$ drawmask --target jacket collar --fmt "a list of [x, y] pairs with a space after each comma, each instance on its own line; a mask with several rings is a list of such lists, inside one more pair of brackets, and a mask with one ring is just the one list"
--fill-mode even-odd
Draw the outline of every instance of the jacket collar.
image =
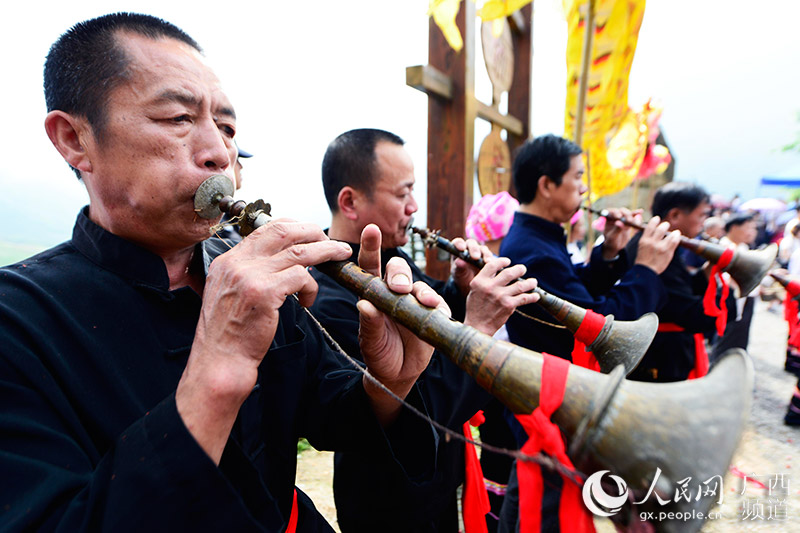
[[557, 240], [566, 241], [566, 233], [563, 227], [559, 224], [547, 220], [538, 216], [518, 211], [514, 213], [514, 223], [517, 223], [524, 227], [528, 228]]
[[[166, 267], [161, 257], [138, 245], [113, 234], [91, 221], [88, 215], [88, 205], [80, 211], [73, 230], [72, 243], [76, 249], [94, 263], [122, 277], [141, 285], [165, 291], [169, 291], [169, 279]], [[225, 251], [222, 247], [208, 241], [203, 241], [195, 246], [194, 261], [202, 261], [203, 273], [207, 275], [209, 265], [214, 257]]]

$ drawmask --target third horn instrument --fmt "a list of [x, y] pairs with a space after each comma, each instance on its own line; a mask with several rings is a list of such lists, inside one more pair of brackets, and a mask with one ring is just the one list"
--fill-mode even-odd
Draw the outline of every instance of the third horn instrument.
[[[648, 349], [657, 331], [658, 319], [656, 313], [648, 313], [633, 321], [625, 321], [615, 320], [613, 315], [606, 316], [603, 328], [595, 338], [584, 339], [579, 329], [589, 311], [577, 305], [560, 298], [537, 287], [532, 291], [540, 295], [540, 299], [537, 303], [570, 331], [594, 353], [603, 373], [608, 373], [621, 363], [628, 374], [635, 369]], [[412, 231], [422, 237], [429, 246], [436, 246], [480, 269], [486, 264], [482, 258], [473, 259], [467, 251], [459, 251], [451, 241], [442, 237], [439, 233], [413, 227]]]
[[[570, 364], [563, 404], [551, 417], [564, 431], [569, 442], [569, 454], [576, 468], [584, 472], [608, 470], [625, 480], [636, 501], [646, 500], [636, 509], [642, 511], [681, 513], [680, 518], [653, 522], [656, 531], [692, 533], [700, 529], [709, 510], [723, 490], [722, 482], [747, 420], [753, 384], [752, 364], [743, 349], [727, 351], [708, 375], [697, 380], [660, 384], [626, 381], [622, 365], [607, 375]], [[516, 414], [530, 414], [538, 405], [544, 355], [491, 337], [451, 319], [441, 311], [423, 306], [413, 296], [393, 294], [382, 280], [364, 271], [352, 262], [338, 261], [316, 265], [319, 269], [372, 304], [442, 352]], [[213, 176], [201, 185], [195, 196], [196, 213], [207, 218], [219, 217], [220, 211], [238, 216], [242, 214], [246, 231], [263, 225], [267, 218], [263, 210], [232, 201], [233, 185], [226, 176]], [[718, 477], [719, 483], [717, 496], [676, 498], [680, 483], [689, 478], [698, 484]], [[655, 493], [645, 497], [652, 488]]]
[[[733, 249], [733, 256], [728, 264], [721, 270], [729, 273], [739, 287], [742, 295], [748, 294], [756, 288], [773, 264], [777, 255], [778, 249], [777, 245], [773, 243], [762, 250], [744, 250], [737, 248]], [[723, 255], [729, 248], [719, 244], [697, 239], [681, 236], [680, 245], [703, 257], [712, 263], [717, 264]], [[606, 210], [599, 210], [594, 208], [586, 207], [588, 211], [613, 221], [619, 221], [630, 227], [640, 230], [645, 230], [645, 225], [627, 219], [623, 217], [615, 217]]]

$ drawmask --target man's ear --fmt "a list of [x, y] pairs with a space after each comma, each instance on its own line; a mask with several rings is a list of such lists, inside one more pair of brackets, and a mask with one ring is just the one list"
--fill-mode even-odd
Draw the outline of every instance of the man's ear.
[[337, 198], [339, 211], [341, 213], [348, 219], [353, 220], [357, 220], [358, 216], [358, 212], [357, 205], [360, 199], [360, 193], [356, 190], [349, 186], [345, 186], [340, 191]]
[[543, 175], [538, 178], [537, 185], [537, 197], [540, 197], [544, 199], [550, 199], [552, 188], [556, 185], [547, 175]]
[[85, 119], [78, 119], [71, 115], [60, 111], [52, 111], [45, 117], [45, 130], [52, 143], [68, 164], [83, 172], [92, 172], [92, 164], [86, 151], [83, 140], [89, 135], [91, 130], [86, 123]]
[[678, 220], [682, 212], [680, 208], [674, 207], [669, 210], [663, 220], [668, 221], [674, 227]]

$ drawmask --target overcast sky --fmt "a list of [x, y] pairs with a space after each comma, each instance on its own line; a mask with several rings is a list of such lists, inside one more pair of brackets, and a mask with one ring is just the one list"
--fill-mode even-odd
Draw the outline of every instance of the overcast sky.
[[[44, 59], [51, 43], [72, 24], [94, 16], [121, 10], [155, 14], [180, 26], [201, 44], [231, 98], [239, 117], [237, 140], [256, 156], [245, 163], [245, 184], [239, 196], [248, 200], [261, 197], [272, 204], [274, 214], [312, 221], [326, 227], [330, 219], [320, 184], [320, 164], [326, 145], [341, 132], [361, 126], [388, 129], [404, 138], [417, 167], [418, 224], [425, 223], [426, 96], [405, 85], [405, 66], [427, 63], [427, 0], [382, 1], [365, 0], [266, 2], [257, 7], [253, 1], [153, 1], [75, 0], [71, 2], [15, 2], [4, 8], [6, 25], [0, 35], [6, 126], [0, 130], [0, 149], [6, 164], [0, 167], [0, 220], [8, 230], [2, 240], [50, 245], [69, 238], [77, 210], [87, 202], [85, 191], [47, 139], [43, 126], [45, 110], [41, 78]], [[630, 105], [638, 105], [650, 96], [664, 104], [663, 130], [677, 159], [676, 178], [701, 183], [710, 191], [728, 196], [785, 195], [785, 190], [757, 187], [760, 176], [799, 164], [800, 156], [779, 153], [779, 148], [800, 134], [800, 71], [798, 67], [800, 3], [793, 0], [732, 1], [712, 0], [649, 0], [630, 79]], [[566, 25], [560, 14], [560, 0], [535, 0], [532, 123], [533, 134], [563, 133]], [[478, 97], [489, 104], [491, 96], [481, 61], [478, 65]], [[476, 150], [489, 128], [481, 122], [477, 128]]]

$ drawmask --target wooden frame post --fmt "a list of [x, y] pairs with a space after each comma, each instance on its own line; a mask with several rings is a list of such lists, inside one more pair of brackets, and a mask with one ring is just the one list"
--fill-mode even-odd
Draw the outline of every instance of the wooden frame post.
[[[448, 77], [453, 88], [451, 99], [447, 100], [431, 95], [428, 100], [428, 158], [427, 165], [428, 181], [427, 223], [429, 228], [446, 229], [449, 235], [464, 235], [465, 221], [472, 198], [475, 108], [474, 91], [475, 10], [474, 3], [469, 0], [462, 2], [456, 21], [464, 42], [462, 50], [457, 54], [447, 43], [441, 31], [431, 18], [429, 24], [429, 65]], [[440, 256], [436, 248], [429, 248], [426, 253], [426, 272], [435, 278], [446, 279], [449, 274], [449, 255]]]
[[[512, 152], [530, 136], [530, 106], [532, 5], [528, 5], [508, 17], [512, 32], [513, 51], [515, 58], [514, 77], [508, 93], [508, 114], [502, 114], [497, 109], [476, 99], [474, 93], [476, 55], [475, 50], [477, 21], [474, 1], [466, 0], [461, 2], [456, 22], [464, 42], [462, 50], [457, 53], [452, 49], [433, 20], [429, 20], [429, 65], [411, 66], [406, 68], [406, 84], [428, 94], [428, 158], [427, 163], [428, 181], [427, 224], [431, 230], [442, 230], [451, 238], [465, 235], [465, 222], [473, 201], [473, 183], [475, 179], [475, 119], [480, 118], [507, 130], [507, 143]], [[430, 248], [426, 253], [426, 273], [435, 278], [446, 279], [450, 271], [450, 258], [447, 253]]]

